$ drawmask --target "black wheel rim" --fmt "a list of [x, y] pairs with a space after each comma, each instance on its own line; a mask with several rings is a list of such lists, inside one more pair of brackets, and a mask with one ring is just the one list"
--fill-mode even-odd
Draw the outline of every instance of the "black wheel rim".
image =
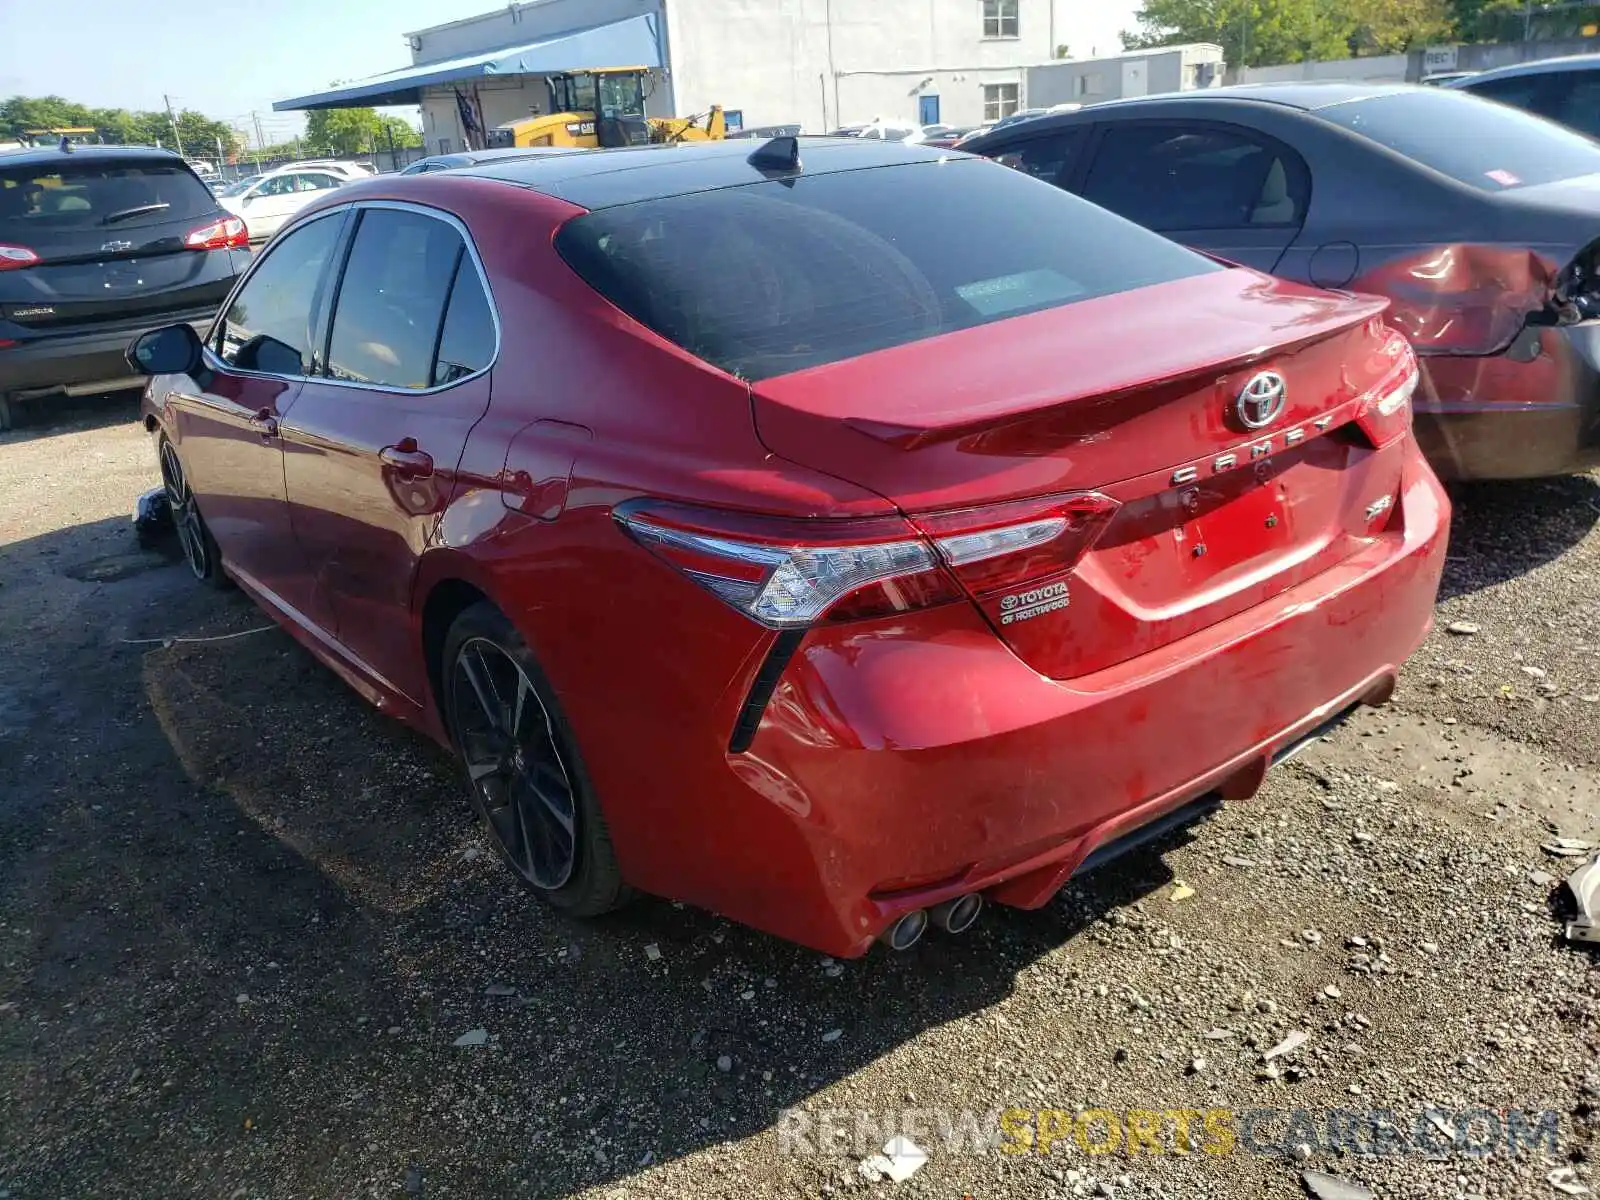
[[196, 578], [206, 579], [209, 568], [208, 556], [199, 514], [188, 486], [177, 454], [170, 442], [163, 442], [160, 453], [161, 472], [174, 527], [187, 562]]
[[473, 637], [461, 646], [452, 669], [452, 704], [458, 741], [471, 783], [475, 803], [503, 857], [525, 880], [546, 891], [558, 890], [570, 880], [576, 860], [576, 805], [572, 783], [554, 736], [549, 716], [525, 670], [510, 653], [491, 640]]

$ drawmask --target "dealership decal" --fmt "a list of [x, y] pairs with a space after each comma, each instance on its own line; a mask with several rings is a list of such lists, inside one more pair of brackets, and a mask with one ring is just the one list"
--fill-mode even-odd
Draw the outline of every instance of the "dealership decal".
[[1001, 624], [1006, 625], [1026, 620], [1069, 607], [1070, 601], [1067, 582], [1061, 581], [1025, 592], [1006, 595], [1000, 600]]

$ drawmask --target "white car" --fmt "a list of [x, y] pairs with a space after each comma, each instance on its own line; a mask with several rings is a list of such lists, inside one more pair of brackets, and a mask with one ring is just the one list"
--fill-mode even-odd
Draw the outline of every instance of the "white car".
[[871, 140], [901, 141], [913, 144], [921, 142], [926, 135], [922, 126], [878, 120], [867, 126], [856, 136]]
[[292, 162], [275, 169], [279, 171], [292, 171], [315, 170], [329, 172], [349, 181], [357, 181], [374, 177], [375, 171], [363, 164], [324, 159]]
[[323, 167], [297, 169], [283, 169], [266, 174], [237, 195], [219, 195], [217, 201], [224, 209], [244, 220], [251, 241], [263, 241], [271, 237], [291, 217], [303, 207], [330, 190], [341, 186], [350, 180]]

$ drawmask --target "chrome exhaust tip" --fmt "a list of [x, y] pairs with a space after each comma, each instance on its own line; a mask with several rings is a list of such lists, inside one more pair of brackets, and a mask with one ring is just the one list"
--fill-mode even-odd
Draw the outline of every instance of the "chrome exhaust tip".
[[983, 897], [975, 892], [945, 901], [933, 907], [931, 917], [934, 924], [947, 933], [958, 934], [966, 931], [975, 923], [984, 906]]
[[928, 927], [928, 913], [924, 910], [914, 910], [904, 914], [882, 932], [879, 936], [879, 940], [892, 949], [898, 951], [908, 950], [919, 941]]

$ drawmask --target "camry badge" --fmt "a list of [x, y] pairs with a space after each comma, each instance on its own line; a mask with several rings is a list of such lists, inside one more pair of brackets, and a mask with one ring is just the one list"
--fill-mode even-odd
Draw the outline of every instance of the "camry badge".
[[1248, 381], [1238, 395], [1234, 404], [1235, 412], [1241, 423], [1248, 429], [1260, 429], [1272, 423], [1282, 414], [1286, 405], [1286, 384], [1282, 376], [1275, 372], [1265, 371], [1257, 374]]

